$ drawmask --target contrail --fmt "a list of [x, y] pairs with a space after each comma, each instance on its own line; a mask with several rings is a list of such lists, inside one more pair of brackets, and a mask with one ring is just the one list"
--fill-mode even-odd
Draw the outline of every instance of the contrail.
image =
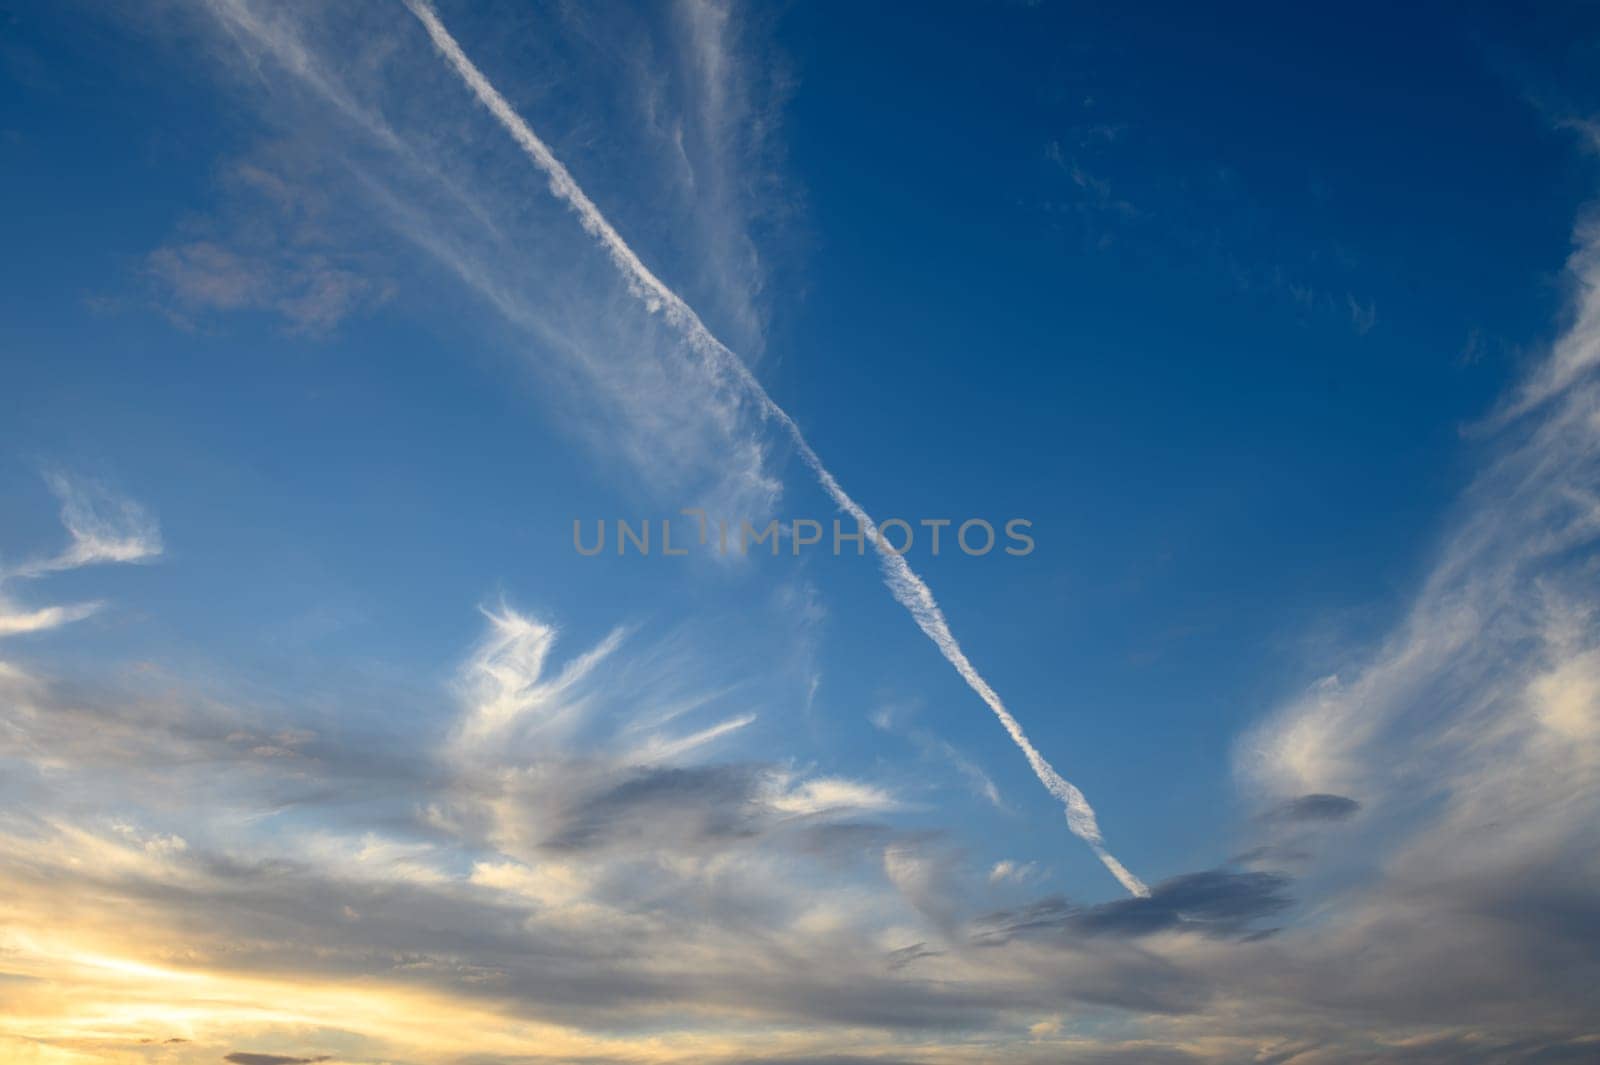
[[1058, 773], [1038, 751], [997, 694], [966, 657], [926, 583], [878, 537], [876, 525], [830, 473], [794, 421], [769, 395], [741, 358], [711, 333], [693, 309], [647, 268], [558, 159], [467, 56], [425, 0], [404, 0], [438, 49], [467, 86], [547, 177], [551, 192], [570, 207], [585, 230], [601, 244], [627, 280], [631, 291], [678, 329], [718, 375], [730, 378], [752, 396], [763, 416], [778, 423], [789, 436], [802, 459], [837, 507], [858, 522], [876, 548], [888, 587], [955, 670], [995, 714], [1046, 789], [1063, 804], [1070, 831], [1085, 841], [1120, 883], [1134, 896], [1148, 897], [1148, 887], [1107, 851], [1093, 810], [1082, 792]]

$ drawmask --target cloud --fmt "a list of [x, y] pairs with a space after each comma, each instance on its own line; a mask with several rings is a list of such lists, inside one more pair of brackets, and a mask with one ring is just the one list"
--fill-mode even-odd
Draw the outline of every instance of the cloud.
[[996, 862], [989, 872], [988, 878], [991, 883], [1003, 883], [1007, 882], [1022, 883], [1036, 876], [1039, 872], [1035, 862], [1018, 862], [1008, 859]]
[[681, 846], [753, 835], [758, 814], [758, 774], [741, 767], [662, 768], [625, 770], [619, 779], [604, 778], [601, 787], [572, 801], [563, 812], [562, 821], [542, 845], [558, 851], [591, 849], [600, 846], [658, 846], [669, 842]]
[[1364, 336], [1372, 330], [1376, 323], [1377, 318], [1375, 305], [1370, 299], [1364, 304], [1357, 300], [1354, 295], [1347, 294], [1347, 304], [1350, 316], [1352, 327], [1358, 335]]
[[324, 161], [301, 153], [282, 141], [263, 147], [225, 169], [220, 182], [224, 202], [214, 215], [188, 218], [171, 241], [147, 254], [141, 268], [159, 306], [177, 323], [190, 328], [217, 314], [250, 311], [271, 313], [282, 319], [294, 334], [325, 336], [351, 315], [374, 309], [393, 296], [394, 287], [376, 256], [348, 251], [349, 237], [318, 182], [328, 183]]
[[895, 808], [898, 804], [891, 795], [882, 789], [855, 781], [838, 778], [819, 778], [803, 782], [794, 788], [780, 788], [769, 800], [774, 808], [784, 813], [807, 815], [855, 811], [860, 812], [882, 811]]
[[[709, 853], [772, 837], [798, 818], [823, 818], [893, 810], [898, 803], [881, 787], [837, 776], [804, 777], [768, 763], [681, 764], [685, 757], [746, 726], [755, 715], [740, 714], [671, 740], [656, 735], [642, 745], [615, 742], [640, 728], [640, 717], [658, 727], [661, 715], [629, 707], [615, 723], [603, 722], [627, 630], [618, 627], [593, 647], [554, 667], [557, 627], [502, 605], [486, 612], [488, 634], [469, 658], [458, 687], [465, 706], [448, 751], [459, 781], [448, 818], [482, 825], [481, 831], [511, 854], [530, 861], [570, 853]], [[683, 712], [716, 712], [716, 699], [671, 699]]]
[[[1600, 463], [1600, 387], [1585, 353], [1600, 304], [1592, 273], [1600, 229], [1578, 226], [1570, 325], [1487, 426], [1486, 462], [1455, 508], [1419, 586], [1388, 633], [1270, 715], [1240, 742], [1238, 767], [1249, 796], [1264, 808], [1269, 857], [1309, 822], [1348, 819], [1336, 842], [1317, 842], [1302, 864], [1300, 884], [1323, 883], [1316, 927], [1283, 931], [1251, 987], [1278, 979], [1283, 997], [1335, 1009], [1351, 1032], [1391, 1033], [1431, 1024], [1438, 1035], [1402, 1045], [1371, 1034], [1386, 1050], [1328, 1032], [1301, 1052], [1305, 1061], [1344, 1060], [1363, 1052], [1378, 1060], [1564, 1060], [1593, 1035], [1583, 992], [1600, 969], [1600, 955], [1585, 946], [1600, 923], [1600, 866], [1595, 860], [1600, 820], [1600, 620], [1595, 610], [1600, 509], [1593, 488]], [[1356, 819], [1352, 794], [1375, 813]]]
[[[1531, 412], [1577, 385], [1600, 364], [1600, 281], [1600, 216], [1592, 212], [1578, 224], [1574, 239], [1575, 247], [1566, 264], [1566, 278], [1571, 291], [1572, 319], [1555, 342], [1548, 354], [1504, 401], [1491, 422], [1500, 427]], [[1582, 130], [1592, 145], [1600, 143], [1600, 138], [1592, 124]]]
[[384, 291], [372, 280], [332, 264], [326, 257], [314, 254], [284, 255], [276, 259], [246, 255], [213, 242], [196, 241], [163, 247], [151, 252], [145, 263], [146, 272], [170, 298], [182, 321], [202, 312], [254, 310], [270, 310], [284, 317], [296, 332], [325, 333], [361, 306], [380, 301]]
[[61, 503], [61, 520], [71, 540], [59, 553], [9, 567], [0, 567], [0, 638], [51, 630], [89, 617], [102, 610], [103, 602], [88, 602], [32, 608], [17, 605], [2, 592], [8, 580], [32, 579], [96, 564], [146, 562], [162, 553], [160, 530], [153, 517], [139, 504], [115, 494], [96, 482], [71, 478], [53, 471], [45, 479]]
[[[1398, 853], [1399, 882], [1320, 904], [1318, 922], [1261, 935], [1290, 914], [1288, 877], [1267, 871], [1218, 870], [1169, 878], [1144, 898], [1082, 905], [1051, 897], [1011, 910], [983, 909], [990, 874], [938, 839], [860, 818], [894, 813], [885, 793], [869, 784], [754, 761], [630, 763], [615, 739], [674, 705], [714, 721], [728, 710], [659, 685], [636, 667], [656, 657], [635, 633], [591, 666], [593, 646], [563, 657], [556, 627], [501, 604], [486, 613], [481, 643], [467, 655], [448, 719], [376, 736], [313, 731], [271, 709], [199, 698], [175, 706], [173, 678], [95, 689], [12, 675], [0, 697], [0, 843], [9, 913], [44, 914], [62, 898], [95, 898], [116, 920], [36, 921], [67, 940], [31, 941], [9, 954], [6, 968], [93, 999], [102, 978], [85, 957], [138, 966], [140, 993], [121, 980], [109, 994], [123, 1017], [187, 1004], [204, 1046], [232, 1025], [227, 1003], [271, 997], [287, 1038], [307, 1025], [334, 1032], [364, 1057], [448, 1061], [470, 1053], [512, 1055], [536, 1037], [552, 1060], [654, 1056], [675, 1061], [856, 1056], [948, 1060], [1238, 1060], [1240, 1046], [1298, 1046], [1308, 1061], [1350, 1059], [1369, 1034], [1449, 1022], [1457, 1003], [1470, 1003], [1481, 1026], [1516, 1023], [1555, 1033], [1583, 1000], [1572, 977], [1574, 929], [1593, 918], [1593, 900], [1579, 889], [1592, 850], [1571, 853], [1563, 876], [1538, 832], [1520, 850], [1495, 852], [1503, 878], [1451, 864], [1485, 859], [1451, 834]], [[1588, 664], [1542, 671], [1527, 687], [1530, 711], [1571, 736], [1570, 716], [1596, 676]], [[1139, 1039], [1084, 1038], [1074, 1023], [1018, 1041], [1017, 1030], [1043, 1017], [1089, 1018], [1108, 1008], [1138, 1019]], [[491, 718], [511, 742], [429, 748], [429, 740]], [[1491, 1037], [1434, 1048], [1479, 1046], [1512, 1061], [1553, 1039]], [[1505, 997], [1505, 972], [1536, 979], [1539, 1010]], [[744, 1045], [731, 1030], [760, 1018], [763, 1045]], [[623, 1010], [647, 1036], [608, 1035]], [[49, 1016], [44, 998], [27, 998], [18, 1015]], [[372, 999], [349, 998], [355, 977]], [[569, 727], [522, 731], [552, 719]]]
[[554, 626], [501, 605], [483, 612], [490, 625], [489, 633], [464, 669], [462, 684], [472, 710], [457, 728], [454, 744], [464, 752], [490, 745], [501, 746], [549, 732], [556, 741], [569, 732], [586, 705], [581, 699], [571, 698], [599, 666], [621, 646], [627, 632], [620, 628], [612, 630], [599, 644], [570, 661], [557, 676], [545, 677], [545, 665], [559, 634]]
[[[773, 445], [761, 413], [687, 347], [682, 336], [635, 300], [626, 284], [574, 227], [558, 201], [528, 195], [528, 180], [497, 143], [472, 132], [482, 121], [470, 102], [446, 92], [422, 36], [396, 23], [385, 8], [207, 0], [209, 52], [225, 83], [237, 86], [273, 133], [271, 153], [309, 165], [318, 199], [343, 210], [315, 214], [312, 246], [368, 277], [375, 259], [385, 279], [476, 323], [477, 337], [514, 367], [518, 379], [534, 374], [549, 414], [641, 493], [674, 505], [699, 504], [710, 512], [757, 520], [772, 509], [782, 489], [769, 467]], [[616, 119], [636, 157], [628, 158], [618, 200], [635, 207], [638, 230], [688, 254], [673, 260], [746, 337], [758, 333], [761, 269], [751, 256], [752, 192], [777, 186], [722, 171], [764, 156], [771, 123], [774, 66], [736, 55], [745, 18], [735, 13], [693, 33], [706, 59], [668, 72], [650, 63], [643, 28], [630, 15], [595, 21], [574, 7], [557, 14], [557, 33], [522, 38], [539, 53], [519, 53], [543, 79], [575, 67], [607, 66], [612, 79], [571, 79], [571, 105]], [[454, 281], [492, 316], [460, 314], [459, 300], [441, 278]], [[698, 109], [689, 136], [668, 109], [679, 102]], [[573, 149], [592, 154], [601, 143], [579, 131]], [[694, 21], [697, 8], [684, 4], [671, 15]], [[337, 41], [362, 41], [357, 58]]]
[[[135, 971], [161, 1011], [186, 1001], [202, 1047], [229, 1028], [229, 1002], [269, 997], [284, 1025], [336, 1028], [376, 1057], [395, 1056], [389, 1038], [426, 1058], [513, 1046], [542, 1024], [555, 1060], [623, 1054], [630, 1043], [583, 1033], [623, 1007], [659, 1019], [685, 1007], [705, 1016], [921, 1028], [988, 1014], [994, 998], [979, 986], [931, 989], [885, 965], [906, 922], [918, 922], [872, 857], [898, 845], [897, 877], [922, 862], [909, 836], [859, 818], [895, 808], [891, 795], [867, 783], [761, 763], [639, 764], [618, 760], [616, 739], [639, 717], [657, 718], [657, 699], [636, 664], [653, 656], [617, 648], [604, 671], [574, 669], [541, 625], [503, 605], [488, 613], [482, 645], [468, 656], [464, 677], [485, 669], [499, 685], [461, 684], [454, 723], [474, 721], [510, 692], [513, 730], [530, 714], [582, 721], [583, 727], [541, 736], [539, 744], [427, 747], [423, 736], [398, 729], [380, 737], [309, 731], [277, 710], [179, 697], [183, 686], [158, 675], [143, 689], [126, 676], [102, 690], [13, 675], [0, 695], [0, 841], [9, 914], [41, 914], [59, 897], [101, 899], [119, 918], [44, 922], [52, 938], [30, 939], [8, 954], [8, 968], [90, 994], [101, 972]], [[409, 1030], [392, 1005], [411, 996], [432, 1030]], [[144, 996], [123, 986], [115, 995], [120, 1017], [138, 1016]], [[705, 1060], [717, 1040], [703, 1033], [685, 1060]], [[370, 1002], [336, 990], [360, 973]], [[28, 1001], [26, 1016], [46, 1016], [45, 999]], [[938, 876], [927, 881], [929, 905], [937, 905]], [[948, 953], [930, 944], [921, 965]], [[450, 735], [445, 721], [422, 732]], [[714, 701], [688, 713], [716, 713]]]
[[918, 943], [891, 951], [886, 958], [886, 962], [891, 969], [899, 970], [922, 959], [940, 957], [945, 952], [929, 949], [925, 942]]
[[1047, 158], [1064, 172], [1084, 196], [1077, 206], [1084, 211], [1098, 213], [1110, 213], [1128, 219], [1137, 219], [1143, 214], [1134, 204], [1113, 195], [1111, 183], [1086, 171], [1077, 159], [1067, 157], [1058, 141], [1052, 140], [1046, 146], [1045, 153]]
[[53, 606], [30, 610], [18, 610], [7, 605], [4, 600], [0, 600], [0, 637], [48, 630], [86, 618], [97, 612], [102, 605], [98, 603], [82, 603], [69, 606]]
[[[953, 767], [975, 795], [982, 797], [992, 806], [1002, 810], [1006, 808], [998, 787], [985, 770], [948, 741], [926, 730], [918, 728], [904, 728], [904, 733], [926, 757], [943, 760]], [[870, 715], [875, 727], [886, 732], [899, 731], [896, 723], [897, 707], [883, 706]]]
[[300, 1057], [238, 1051], [226, 1054], [223, 1059], [233, 1065], [312, 1065], [333, 1060], [330, 1056]]
[[29, 578], [95, 564], [144, 562], [161, 555], [163, 548], [159, 526], [147, 510], [136, 502], [116, 494], [99, 482], [71, 477], [59, 472], [51, 472], [45, 476], [49, 487], [61, 503], [61, 521], [70, 536], [70, 544], [58, 554], [0, 570], [0, 579]]
[[997, 911], [974, 921], [978, 942], [990, 944], [1021, 936], [1049, 934], [1102, 935], [1139, 938], [1169, 931], [1233, 939], [1262, 932], [1255, 922], [1283, 913], [1291, 904], [1288, 878], [1279, 874], [1215, 870], [1179, 876], [1157, 884], [1148, 897], [1119, 900], [1085, 908], [1056, 897], [1039, 901], [1019, 910]]
[[1330, 794], [1309, 794], [1285, 801], [1274, 812], [1276, 816], [1289, 821], [1342, 821], [1354, 816], [1361, 807], [1360, 803], [1348, 797]]

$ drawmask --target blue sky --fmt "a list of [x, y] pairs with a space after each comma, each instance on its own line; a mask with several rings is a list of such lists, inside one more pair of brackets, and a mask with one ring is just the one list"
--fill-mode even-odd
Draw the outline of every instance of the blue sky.
[[[1575, 5], [1521, 15], [1486, 5], [1328, 11], [1041, 4], [892, 6], [286, 4], [197, 0], [110, 15], [88, 6], [8, 6], [0, 62], [4, 265], [0, 561], [0, 872], [17, 902], [0, 912], [0, 1046], [36, 1061], [858, 1061], [1584, 1060], [1595, 956], [1561, 947], [1592, 926], [1600, 671], [1592, 606], [1594, 460], [1594, 15]], [[1028, 519], [1036, 549], [1024, 557], [913, 549], [898, 563], [813, 549], [766, 558], [580, 556], [572, 523], [675, 519], [685, 506], [755, 523], [838, 517], [843, 492], [873, 518]], [[984, 701], [984, 684], [1095, 813], [1108, 862]]]

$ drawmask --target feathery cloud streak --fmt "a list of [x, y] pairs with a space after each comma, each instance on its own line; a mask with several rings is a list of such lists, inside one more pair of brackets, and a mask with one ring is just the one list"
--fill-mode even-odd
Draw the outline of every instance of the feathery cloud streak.
[[78, 481], [58, 472], [45, 476], [51, 490], [62, 503], [61, 520], [70, 537], [70, 543], [58, 553], [7, 568], [0, 566], [0, 638], [49, 630], [91, 617], [104, 605], [94, 601], [25, 610], [6, 598], [3, 585], [9, 580], [38, 578], [95, 564], [145, 562], [161, 554], [163, 548], [158, 524], [148, 511], [132, 500], [116, 496], [95, 482]]
[[876, 525], [833, 476], [805, 438], [797, 423], [774, 401], [738, 355], [710, 332], [693, 309], [648, 269], [554, 154], [468, 57], [428, 4], [420, 0], [406, 0], [407, 6], [424, 27], [433, 43], [477, 98], [547, 178], [551, 193], [570, 207], [586, 232], [599, 242], [626, 279], [632, 293], [681, 332], [718, 380], [731, 382], [753, 399], [763, 416], [777, 424], [792, 441], [802, 459], [837, 507], [859, 523], [875, 545], [889, 590], [967, 684], [995, 714], [1042, 784], [1064, 806], [1070, 831], [1089, 844], [1105, 866], [1133, 896], [1148, 896], [1148, 887], [1114, 857], [1106, 847], [1093, 809], [1081, 791], [1058, 773], [1031, 742], [1017, 720], [966, 656], [927, 584], [876, 535]]
[[117, 497], [96, 483], [76, 481], [60, 473], [51, 473], [45, 477], [51, 490], [61, 502], [61, 521], [71, 537], [71, 543], [58, 554], [0, 571], [0, 578], [31, 577], [102, 563], [130, 563], [147, 561], [163, 552], [159, 526], [145, 509], [134, 501]]

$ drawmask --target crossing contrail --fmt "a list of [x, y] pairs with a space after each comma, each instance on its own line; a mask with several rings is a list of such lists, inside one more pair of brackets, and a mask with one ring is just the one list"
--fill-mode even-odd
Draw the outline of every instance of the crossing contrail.
[[797, 423], [772, 399], [741, 358], [711, 333], [695, 311], [649, 270], [558, 159], [467, 56], [425, 0], [403, 0], [424, 27], [435, 46], [477, 98], [546, 177], [551, 192], [574, 212], [585, 231], [600, 243], [625, 278], [631, 291], [652, 311], [664, 315], [721, 379], [730, 380], [751, 397], [764, 417], [779, 424], [792, 441], [800, 457], [838, 508], [854, 519], [876, 547], [888, 589], [967, 684], [995, 714], [1045, 788], [1063, 804], [1069, 829], [1086, 843], [1123, 886], [1134, 896], [1148, 896], [1148, 888], [1107, 850], [1093, 810], [1081, 790], [1062, 777], [1038, 751], [998, 695], [967, 658], [926, 583], [879, 537], [876, 525], [832, 475], [805, 438]]

